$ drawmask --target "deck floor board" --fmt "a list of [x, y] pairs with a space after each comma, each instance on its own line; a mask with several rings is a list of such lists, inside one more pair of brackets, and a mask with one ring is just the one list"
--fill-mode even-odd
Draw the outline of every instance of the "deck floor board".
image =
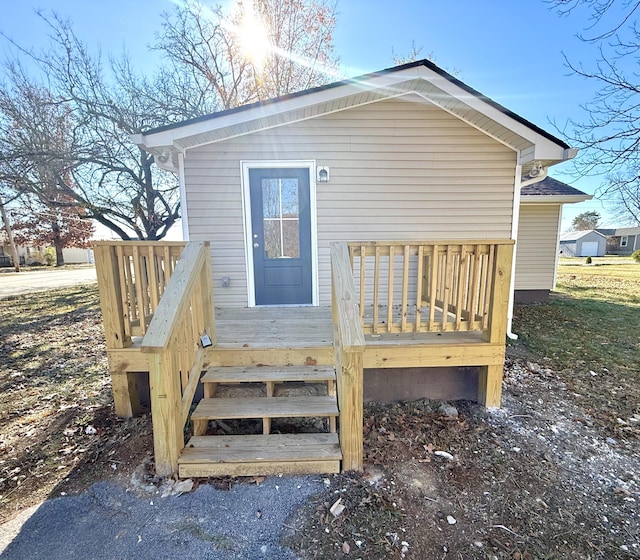
[[[330, 347], [332, 343], [331, 309], [327, 307], [261, 307], [257, 308], [216, 309], [217, 340], [219, 345], [224, 348], [301, 348]], [[449, 332], [440, 333], [436, 332], [390, 333], [369, 334], [365, 335], [367, 347], [382, 346], [453, 345], [471, 345], [483, 342], [482, 333], [477, 331], [463, 332]]]

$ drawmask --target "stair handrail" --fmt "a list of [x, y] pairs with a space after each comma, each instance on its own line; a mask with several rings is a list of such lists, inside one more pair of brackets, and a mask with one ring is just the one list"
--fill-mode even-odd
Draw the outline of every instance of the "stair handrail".
[[342, 470], [361, 470], [363, 466], [363, 356], [365, 348], [365, 339], [358, 311], [354, 281], [347, 243], [331, 243], [332, 297], [332, 313], [334, 348], [336, 367], [338, 402], [340, 414], [339, 435], [343, 457]]
[[[156, 474], [160, 476], [172, 476], [177, 472], [179, 455], [184, 445], [184, 428], [205, 361], [205, 347], [215, 344], [215, 324], [210, 250], [208, 242], [188, 242], [182, 253], [141, 344], [141, 351], [148, 354], [151, 406]], [[209, 340], [201, 340], [206, 335]]]

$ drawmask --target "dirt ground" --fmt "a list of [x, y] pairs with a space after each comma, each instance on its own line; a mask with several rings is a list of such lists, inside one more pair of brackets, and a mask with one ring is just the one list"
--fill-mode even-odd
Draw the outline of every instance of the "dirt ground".
[[[343, 475], [326, 479], [327, 491], [301, 513], [289, 538], [291, 546], [305, 558], [380, 558], [531, 559], [640, 558], [640, 458], [638, 454], [638, 414], [610, 434], [580, 407], [575, 405], [567, 387], [555, 372], [514, 348], [505, 368], [503, 408], [489, 411], [470, 402], [454, 402], [458, 415], [453, 417], [436, 402], [422, 401], [388, 405], [378, 404], [367, 406], [365, 436], [366, 471], [363, 476]], [[346, 508], [335, 518], [329, 510], [338, 498]]]
[[[552, 559], [640, 558], [640, 406], [636, 376], [626, 385], [607, 370], [554, 370], [546, 356], [530, 354], [523, 346], [511, 346], [506, 366], [502, 409], [488, 411], [470, 402], [451, 403], [455, 409], [429, 400], [394, 404], [374, 403], [365, 407], [365, 472], [325, 477], [325, 490], [287, 522], [287, 544], [303, 559], [359, 558]], [[121, 421], [113, 413], [96, 287], [83, 286], [0, 302], [3, 319], [0, 329], [0, 523], [47, 497], [78, 493], [97, 480], [113, 480], [130, 486], [133, 472], [152, 452], [149, 417]], [[226, 488], [243, 480], [196, 481]], [[590, 387], [597, 393], [592, 400], [583, 388]]]

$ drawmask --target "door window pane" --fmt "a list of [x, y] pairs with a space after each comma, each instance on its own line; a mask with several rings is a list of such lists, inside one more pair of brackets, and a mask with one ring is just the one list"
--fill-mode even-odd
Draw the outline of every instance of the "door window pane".
[[299, 225], [299, 203], [298, 182], [297, 178], [263, 178], [262, 182], [264, 245], [264, 259], [291, 258], [300, 258]]

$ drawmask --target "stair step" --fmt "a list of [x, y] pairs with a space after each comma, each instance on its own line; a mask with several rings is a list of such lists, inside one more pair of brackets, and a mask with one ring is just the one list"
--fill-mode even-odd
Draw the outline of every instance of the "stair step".
[[311, 397], [267, 397], [245, 398], [220, 398], [202, 399], [197, 406], [191, 416], [192, 420], [241, 419], [254, 418], [279, 418], [302, 417], [334, 417], [339, 415], [335, 396], [313, 396]]
[[322, 382], [336, 379], [333, 367], [317, 366], [310, 367], [298, 366], [288, 366], [272, 367], [263, 366], [261, 367], [218, 367], [209, 369], [201, 379], [203, 383], [229, 383], [252, 382], [273, 382], [277, 383], [301, 381], [306, 382]]
[[268, 475], [283, 473], [295, 474], [324, 473], [335, 473], [340, 471], [340, 461], [342, 457], [337, 434], [312, 433], [307, 434], [240, 435], [230, 436], [195, 436], [190, 439], [179, 459], [179, 477], [224, 476], [245, 476]]

